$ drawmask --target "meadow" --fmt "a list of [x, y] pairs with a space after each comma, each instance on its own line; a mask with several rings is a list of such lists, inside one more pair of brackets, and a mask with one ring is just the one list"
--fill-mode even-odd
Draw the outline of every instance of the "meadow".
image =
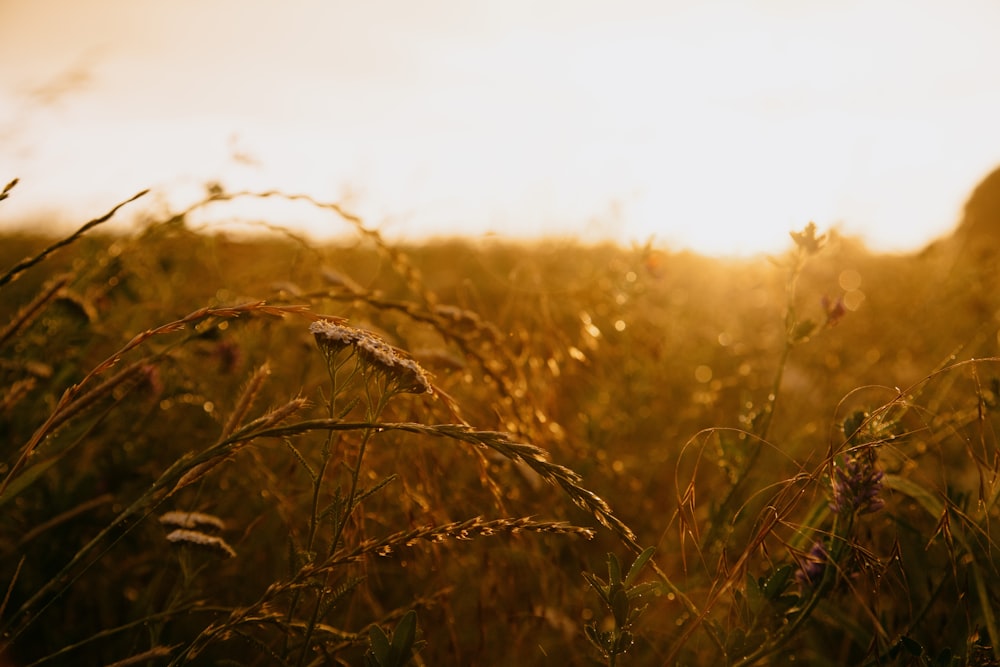
[[345, 231], [339, 242], [311, 243], [271, 221], [254, 236], [239, 236], [190, 223], [196, 210], [234, 198], [285, 196], [211, 190], [193, 210], [146, 219], [132, 234], [109, 234], [101, 226], [117, 208], [64, 239], [10, 231], [0, 237], [0, 660], [5, 665], [667, 665], [998, 665], [998, 442], [1000, 296], [996, 267], [970, 259], [945, 242], [916, 255], [877, 255], [850, 238], [806, 224], [791, 234], [783, 254], [749, 259], [714, 259], [645, 244], [627, 248], [558, 239], [527, 245], [492, 238], [395, 246], [337, 205], [311, 202]]

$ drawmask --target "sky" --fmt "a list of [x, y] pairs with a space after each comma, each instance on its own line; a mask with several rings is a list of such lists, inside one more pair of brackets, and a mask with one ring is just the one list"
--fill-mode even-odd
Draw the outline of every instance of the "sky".
[[[569, 236], [586, 241], [646, 242], [712, 254], [770, 253], [789, 244], [788, 232], [812, 221], [862, 238], [877, 251], [909, 252], [952, 230], [974, 185], [1000, 164], [999, 3], [994, 0], [738, 0], [422, 0], [290, 0], [281, 3], [228, 0], [0, 0], [0, 181], [22, 180], [0, 209], [0, 229], [24, 218], [75, 227], [146, 187], [145, 207], [179, 209], [201, 198], [211, 181], [230, 189], [279, 189], [341, 203], [391, 239], [414, 240], [436, 235]], [[265, 217], [274, 224], [308, 224], [316, 235], [344, 233], [343, 224], [328, 216], [297, 210], [261, 209], [246, 206], [205, 212], [210, 218]]]

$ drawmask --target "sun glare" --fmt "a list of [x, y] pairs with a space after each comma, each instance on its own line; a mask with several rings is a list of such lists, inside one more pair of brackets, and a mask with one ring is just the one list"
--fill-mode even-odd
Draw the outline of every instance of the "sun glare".
[[[953, 228], [970, 189], [1000, 161], [1000, 90], [990, 85], [989, 63], [1000, 62], [1000, 47], [988, 27], [1000, 11], [991, 5], [947, 6], [929, 3], [808, 6], [785, 2], [714, 5], [630, 1], [614, 12], [585, 1], [572, 12], [516, 1], [491, 9], [454, 6], [377, 16], [362, 6], [346, 14], [321, 3], [303, 2], [316, 21], [295, 28], [287, 15], [259, 7], [246, 13], [232, 0], [213, 0], [206, 22], [241, 17], [225, 35], [190, 19], [186, 4], [150, 17], [123, 3], [117, 40], [97, 31], [45, 32], [45, 2], [5, 13], [13, 38], [0, 45], [0, 56], [30, 65], [0, 73], [2, 162], [24, 184], [5, 207], [8, 217], [59, 208], [69, 217], [151, 186], [162, 200], [182, 207], [210, 181], [232, 189], [282, 189], [348, 205], [391, 238], [496, 234], [529, 237], [553, 235], [627, 242], [648, 240], [707, 253], [750, 254], [787, 246], [787, 232], [813, 220], [824, 227], [836, 225], [881, 250], [912, 250]], [[328, 234], [328, 220], [299, 223], [321, 236]], [[337, 26], [332, 42], [322, 24]]]

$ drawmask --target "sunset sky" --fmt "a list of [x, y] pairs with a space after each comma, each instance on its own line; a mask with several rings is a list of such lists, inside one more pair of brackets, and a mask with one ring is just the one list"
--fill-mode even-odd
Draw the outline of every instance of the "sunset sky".
[[[247, 2], [242, 0], [0, 0], [0, 187], [15, 176], [22, 182], [0, 208], [0, 229], [39, 212], [76, 226], [145, 187], [155, 192], [144, 204], [182, 206], [199, 198], [209, 180], [230, 188], [283, 189], [343, 203], [391, 238], [417, 238], [429, 234], [557, 235], [656, 242], [711, 253], [770, 252], [788, 245], [787, 231], [814, 219], [822, 228], [836, 224], [880, 250], [911, 250], [952, 229], [973, 186], [1000, 163], [1000, 3], [995, 0], [741, 0], [737, 2], [654, 0], [425, 0]], [[309, 219], [321, 232], [345, 231], [335, 219]], [[267, 211], [271, 223], [293, 222], [301, 212]]]

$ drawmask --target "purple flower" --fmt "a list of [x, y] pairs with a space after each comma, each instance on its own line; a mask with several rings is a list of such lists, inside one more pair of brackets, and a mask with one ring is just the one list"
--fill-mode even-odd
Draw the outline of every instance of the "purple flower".
[[822, 579], [829, 561], [829, 555], [821, 541], [816, 541], [800, 565], [800, 568], [796, 571], [795, 576], [796, 581], [803, 587], [809, 587], [817, 585]]
[[875, 458], [874, 449], [869, 447], [859, 452], [847, 454], [842, 462], [834, 463], [831, 479], [832, 491], [831, 510], [841, 515], [874, 513], [884, 507], [884, 501], [879, 497], [882, 487], [883, 472], [874, 467]]

